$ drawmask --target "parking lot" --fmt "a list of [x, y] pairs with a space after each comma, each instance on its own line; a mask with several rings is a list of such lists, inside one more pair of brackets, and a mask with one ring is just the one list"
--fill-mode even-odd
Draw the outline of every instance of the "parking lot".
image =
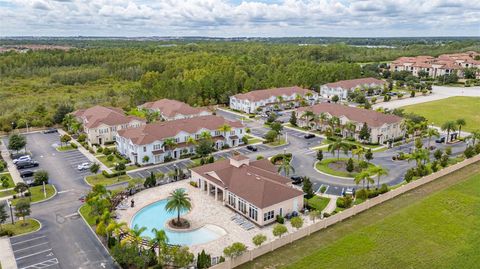
[[36, 268], [36, 269], [47, 268], [62, 268], [50, 244], [49, 237], [45, 234], [40, 232], [22, 236], [11, 238], [11, 243], [17, 265], [19, 269]]

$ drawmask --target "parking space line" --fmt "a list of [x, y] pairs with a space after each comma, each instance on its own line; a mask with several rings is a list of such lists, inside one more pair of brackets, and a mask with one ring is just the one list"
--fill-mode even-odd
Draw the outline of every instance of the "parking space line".
[[43, 243], [42, 243], [31, 246], [28, 247], [15, 250], [12, 251], [14, 252], [22, 251], [24, 250], [36, 247], [42, 245], [50, 243], [48, 241]]
[[23, 259], [33, 256], [43, 253], [50, 251], [52, 251], [52, 249], [50, 248], [48, 249], [34, 253], [27, 255], [17, 258], [16, 259], [17, 261]]
[[20, 268], [21, 269], [25, 269], [32, 268], [41, 269], [46, 268], [50, 266], [55, 265], [59, 263], [57, 258], [52, 258], [54, 259], [51, 259], [41, 262], [35, 264]]
[[37, 237], [26, 240], [14, 243], [11, 243], [11, 245], [21, 244], [22, 243], [31, 241], [36, 240], [42, 238], [46, 238], [46, 236], [40, 236], [38, 237]]

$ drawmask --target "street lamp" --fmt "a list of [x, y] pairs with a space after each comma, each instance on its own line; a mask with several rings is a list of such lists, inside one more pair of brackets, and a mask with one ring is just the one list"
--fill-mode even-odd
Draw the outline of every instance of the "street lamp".
[[12, 205], [10, 200], [7, 200], [7, 205], [8, 205], [10, 209], [10, 213], [12, 225], [14, 225], [13, 210]]

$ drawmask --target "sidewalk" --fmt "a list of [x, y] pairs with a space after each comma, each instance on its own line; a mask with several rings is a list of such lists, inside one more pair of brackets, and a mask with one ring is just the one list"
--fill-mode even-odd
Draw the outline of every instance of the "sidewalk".
[[4, 269], [14, 269], [18, 268], [15, 259], [13, 251], [8, 237], [1, 237], [0, 240], [0, 254], [1, 268]]
[[8, 150], [4, 144], [5, 143], [1, 143], [0, 147], [1, 151], [1, 154], [3, 158], [7, 164], [7, 168], [15, 184], [24, 182], [20, 175], [19, 171], [17, 170], [15, 164], [14, 166], [13, 161], [10, 157], [9, 151]]
[[322, 212], [323, 213], [327, 213], [331, 214], [336, 208], [336, 202], [338, 198], [338, 196], [326, 194], [323, 194], [319, 196], [321, 197], [325, 197], [330, 198], [330, 200], [328, 204]]
[[[104, 170], [111, 174], [112, 172], [113, 174], [112, 170], [105, 165], [101, 162], [92, 154], [82, 146], [79, 142], [72, 138], [73, 139], [69, 142], [72, 143], [73, 143], [77, 145], [77, 149], [88, 159], [92, 162], [97, 163], [100, 165], [100, 170]], [[66, 134], [67, 134], [64, 130], [60, 129], [58, 129], [59, 134], [62, 136]]]

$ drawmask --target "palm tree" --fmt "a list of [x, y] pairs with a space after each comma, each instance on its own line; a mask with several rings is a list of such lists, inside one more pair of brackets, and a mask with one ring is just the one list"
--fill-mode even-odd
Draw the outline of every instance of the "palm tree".
[[352, 137], [355, 132], [356, 127], [355, 123], [349, 121], [349, 122], [346, 123], [345, 127], [349, 133], [349, 136]]
[[225, 139], [227, 136], [227, 134], [226, 133], [230, 131], [231, 131], [232, 127], [231, 126], [227, 124], [223, 124], [218, 130], [224, 133], [224, 135]]
[[350, 148], [350, 144], [349, 144], [345, 142], [341, 139], [339, 139], [329, 144], [327, 150], [333, 154], [334, 154], [335, 151], [337, 151], [337, 156], [339, 160], [340, 149], [341, 151], [342, 149], [347, 152]]
[[304, 111], [304, 112], [301, 117], [306, 119], [307, 122], [309, 122], [311, 118], [313, 118], [315, 114], [311, 111], [308, 110]]
[[172, 138], [168, 138], [164, 140], [164, 144], [163, 144], [165, 148], [169, 149], [169, 150], [174, 148], [177, 145], [174, 139]]
[[358, 161], [360, 161], [361, 155], [362, 157], [365, 153], [365, 149], [361, 146], [356, 146], [358, 147], [352, 150], [352, 155], [356, 155], [358, 157]]
[[376, 166], [372, 168], [371, 167], [371, 171], [370, 169], [372, 175], [377, 175], [377, 188], [381, 187], [380, 186], [379, 184], [381, 176], [388, 175], [388, 170], [380, 166]]
[[461, 131], [462, 127], [466, 125], [466, 123], [465, 119], [461, 118], [456, 120], [456, 124], [458, 127], [459, 133], [458, 137], [461, 138]]
[[166, 205], [165, 204], [165, 208], [168, 212], [172, 212], [176, 211], [177, 213], [177, 223], [180, 223], [180, 215], [181, 211], [190, 210], [191, 210], [192, 206], [190, 201], [191, 201], [184, 189], [177, 189], [172, 192], [171, 192]]
[[144, 238], [140, 235], [148, 228], [144, 227], [139, 228], [136, 224], [133, 228], [128, 231], [129, 237], [125, 237], [122, 241], [121, 244], [124, 244], [128, 242], [128, 241], [136, 247], [138, 248], [142, 243], [143, 239]]
[[186, 140], [186, 145], [189, 146], [197, 144], [197, 142], [194, 137], [189, 136]]
[[424, 164], [428, 159], [429, 161], [429, 151], [424, 149], [419, 149], [410, 154], [408, 158], [408, 162], [412, 161], [410, 160], [415, 160], [417, 167], [423, 160]]
[[430, 144], [432, 136], [439, 137], [440, 134], [439, 133], [437, 129], [433, 128], [429, 128], [427, 131], [428, 141], [428, 148], [430, 148]]
[[282, 170], [287, 178], [291, 171], [294, 173], [295, 173], [295, 169], [294, 168], [290, 163], [290, 162], [285, 159], [285, 155], [283, 159], [283, 160], [280, 165], [278, 169], [279, 174]]
[[120, 236], [122, 232], [122, 228], [127, 226], [128, 225], [124, 222], [120, 222], [120, 223], [113, 221], [111, 221], [106, 228], [107, 240], [107, 244], [108, 244], [110, 236], [114, 233], [117, 234], [118, 237], [117, 238], [118, 242], [120, 240]]
[[476, 129], [478, 130], [475, 130], [471, 132], [472, 144], [475, 145], [477, 140], [480, 140], [480, 129]]
[[211, 133], [207, 131], [203, 131], [202, 133], [201, 131], [200, 138], [204, 140], [208, 140], [212, 138]]
[[453, 121], [446, 121], [441, 127], [441, 128], [443, 131], [447, 131], [447, 136], [445, 140], [445, 145], [449, 140], [450, 132], [456, 129], [456, 123]]
[[327, 114], [325, 112], [321, 112], [319, 116], [319, 120], [321, 121], [322, 129], [323, 131], [323, 126], [327, 120], [328, 118]]
[[360, 182], [361, 180], [363, 183], [363, 188], [365, 187], [365, 183], [366, 179], [369, 183], [372, 181], [370, 171], [366, 170], [362, 170], [361, 172], [356, 175], [355, 174], [354, 181], [357, 186]]

